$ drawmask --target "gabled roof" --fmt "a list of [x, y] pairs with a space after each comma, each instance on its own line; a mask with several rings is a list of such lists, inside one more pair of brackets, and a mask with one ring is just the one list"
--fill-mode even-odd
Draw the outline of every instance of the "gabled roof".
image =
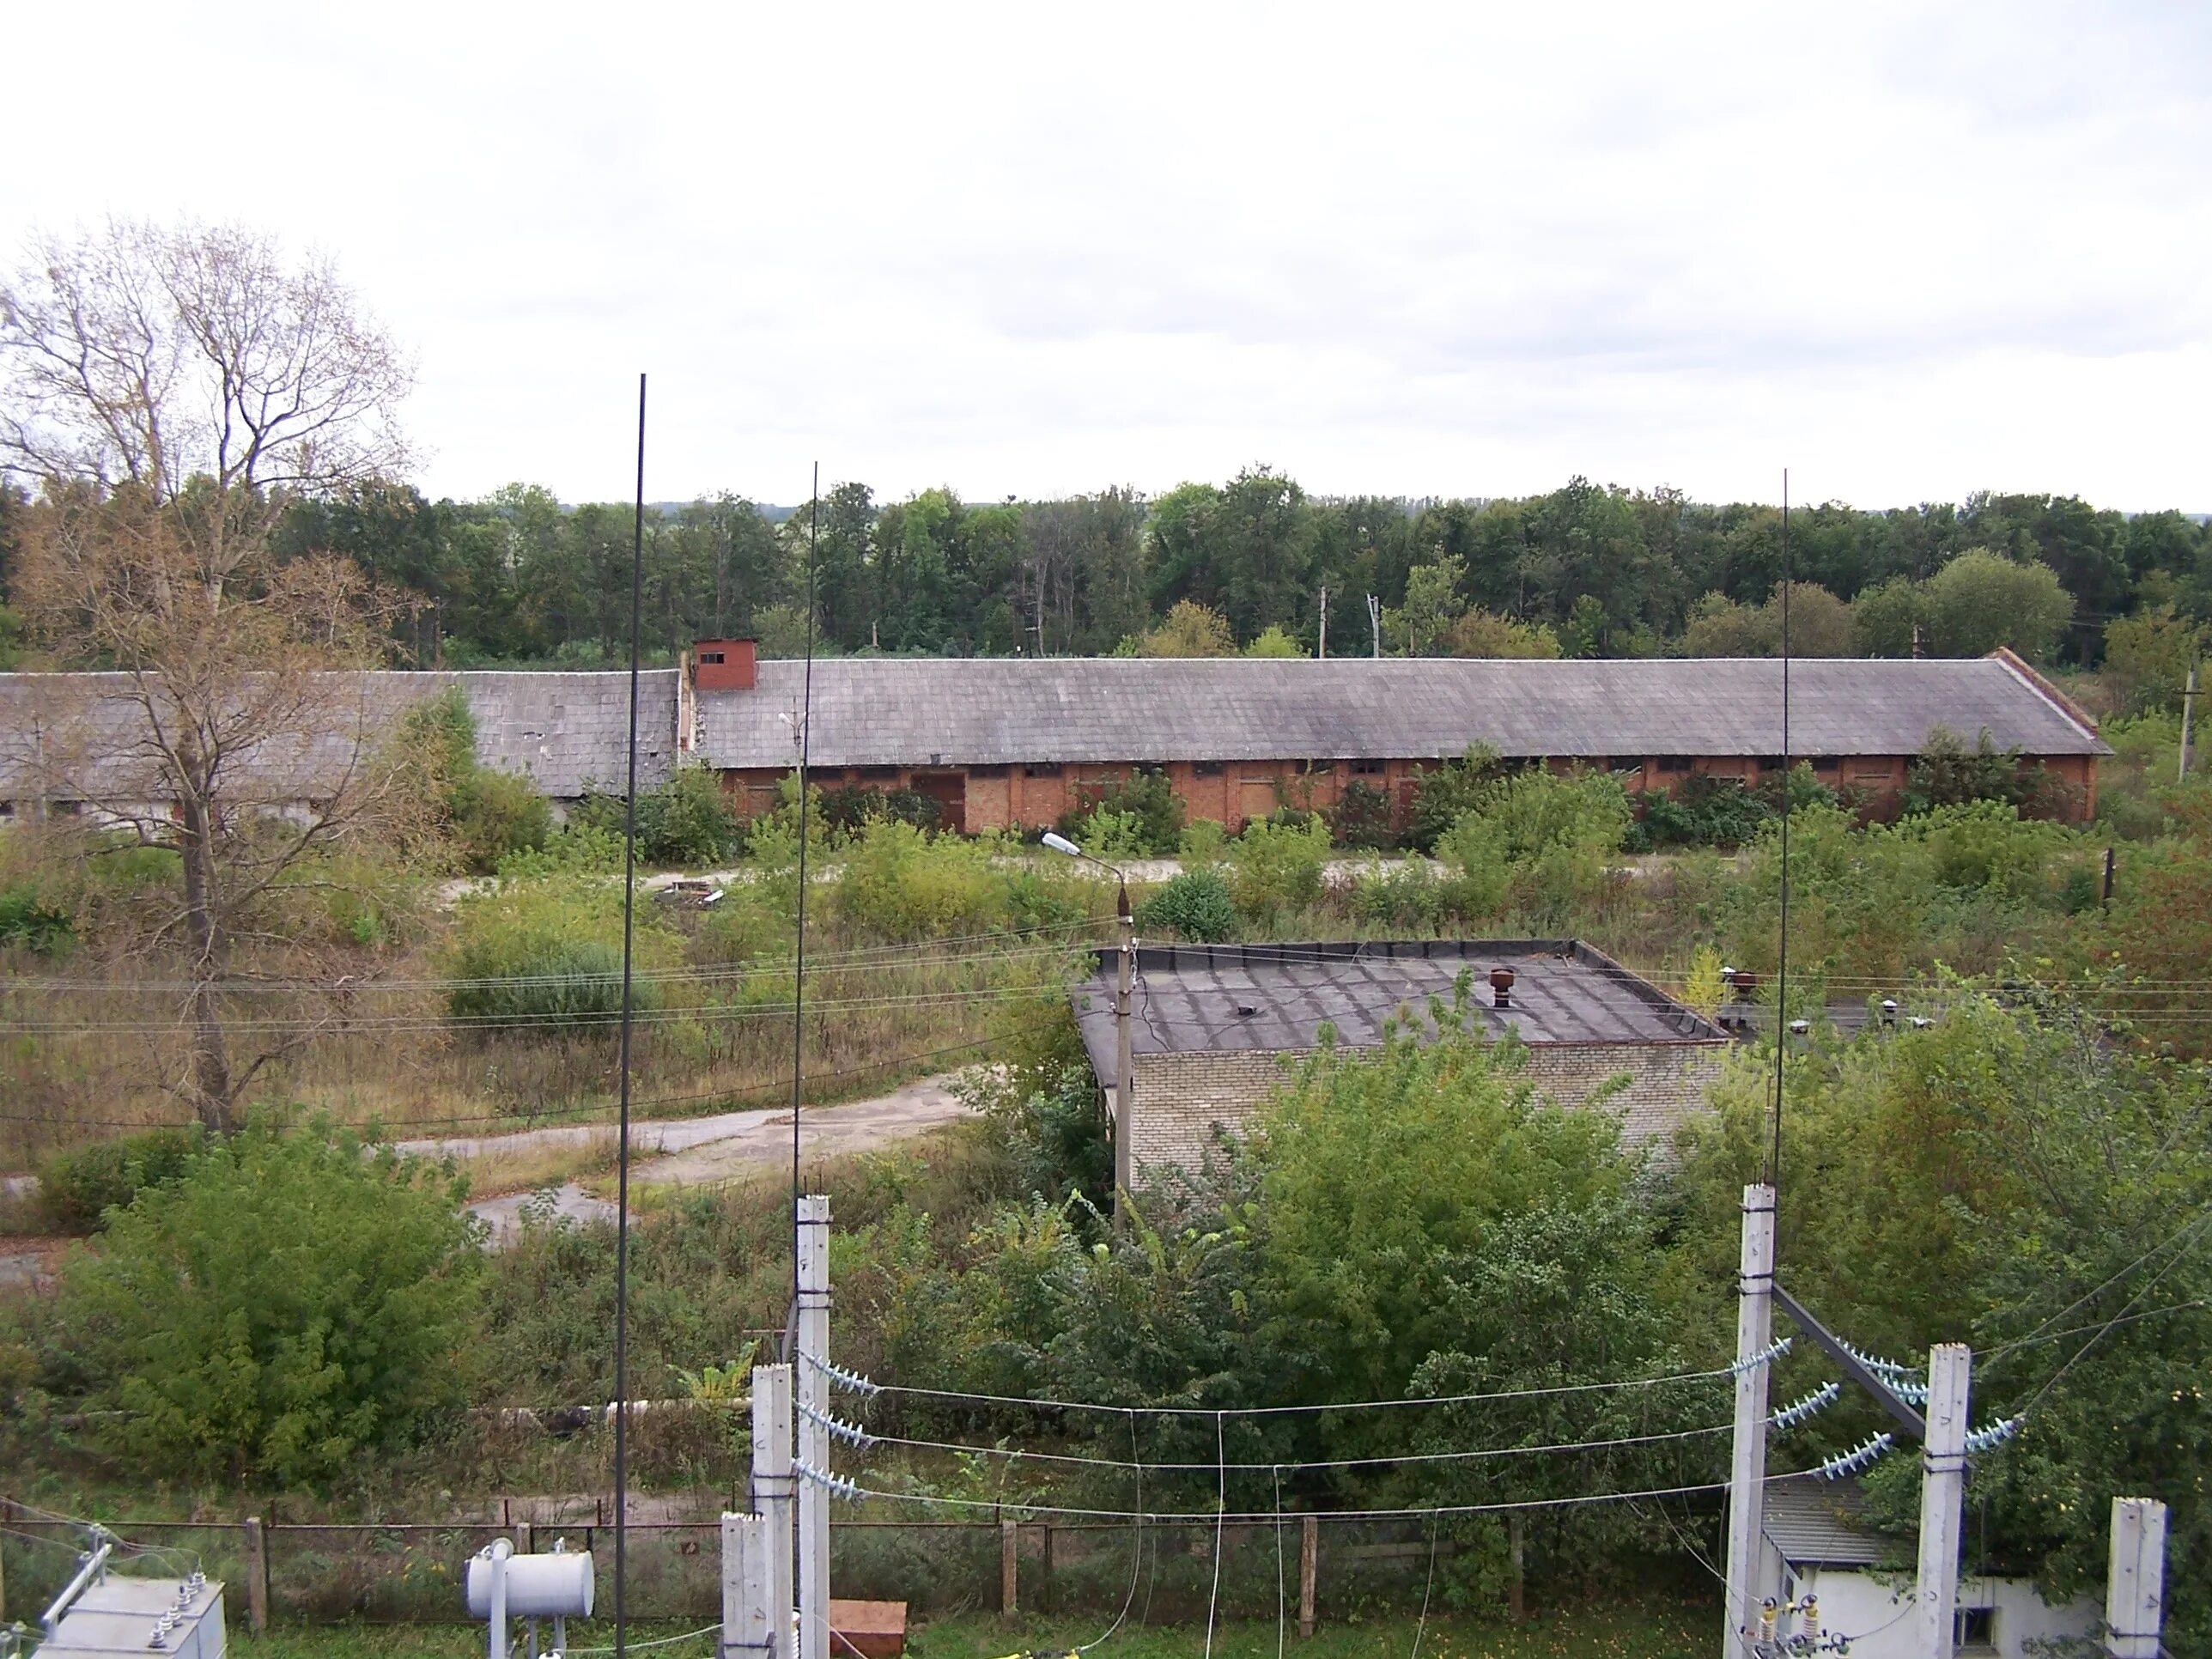
[[[1139, 946], [1131, 1043], [1135, 1056], [1201, 1052], [1300, 1053], [1315, 1048], [1322, 1024], [1333, 1025], [1340, 1047], [1379, 1046], [1385, 1024], [1402, 1012], [1424, 1024], [1431, 996], [1450, 1002], [1460, 975], [1471, 975], [1471, 1013], [1492, 1038], [1510, 1030], [1529, 1045], [1717, 1045], [1729, 1040], [1717, 1027], [1581, 941], [1522, 939], [1500, 940], [1413, 940], [1267, 945]], [[1102, 1086], [1113, 1087], [1118, 1078], [1112, 951], [1101, 951], [1098, 972], [1071, 994], [1086, 1048]], [[1500, 965], [1516, 973], [1508, 1009], [1494, 1008], [1486, 975]]]
[[[300, 799], [329, 792], [361, 757], [386, 738], [409, 708], [453, 684], [462, 687], [475, 716], [479, 763], [527, 775], [548, 796], [574, 799], [591, 785], [619, 790], [627, 774], [628, 672], [359, 672], [327, 675], [274, 720], [275, 733], [240, 760], [258, 799]], [[0, 799], [35, 796], [150, 802], [166, 798], [132, 677], [120, 673], [0, 674]], [[641, 784], [658, 785], [669, 775], [673, 752], [677, 670], [658, 670], [641, 675], [639, 773]]]
[[[1506, 757], [1685, 755], [1762, 757], [1781, 753], [1781, 663], [1764, 659], [1593, 660], [1451, 659], [837, 659], [814, 663], [810, 757], [819, 766], [1448, 757], [1480, 741]], [[2001, 656], [1971, 659], [1802, 659], [1792, 662], [1791, 752], [1803, 757], [1917, 754], [1936, 726], [2038, 757], [2109, 753], [2094, 729], [2032, 678]], [[792, 766], [803, 665], [762, 662], [755, 690], [700, 694], [702, 756], [724, 769], [784, 769]]]

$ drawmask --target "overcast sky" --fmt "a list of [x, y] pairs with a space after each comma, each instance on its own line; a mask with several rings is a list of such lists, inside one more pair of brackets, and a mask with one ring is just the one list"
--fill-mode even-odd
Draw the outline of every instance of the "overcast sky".
[[427, 491], [468, 497], [521, 478], [573, 500], [628, 496], [635, 372], [652, 372], [648, 495], [803, 498], [811, 462], [895, 495], [945, 483], [972, 499], [1133, 486], [1152, 493], [1265, 460], [1321, 493], [1508, 495], [1553, 488], [1573, 473], [1713, 499], [1795, 497], [1892, 506], [1987, 488], [2071, 492], [2128, 509], [2212, 508], [2212, 8], [2202, 4], [1496, 5], [593, 5], [182, 6], [27, 7], [10, 21], [0, 236], [125, 214], [240, 220], [326, 251], [420, 363], [408, 417]]

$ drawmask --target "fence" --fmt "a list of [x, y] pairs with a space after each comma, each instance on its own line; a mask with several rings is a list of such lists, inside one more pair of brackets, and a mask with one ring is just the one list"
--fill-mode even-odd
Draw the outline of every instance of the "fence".
[[[1224, 1618], [1330, 1620], [1415, 1603], [1460, 1579], [1502, 1595], [1506, 1534], [1496, 1522], [1427, 1522], [1286, 1514], [1280, 1522], [1233, 1522], [1219, 1528], [1206, 1522], [1067, 1523], [1023, 1518], [968, 1521], [836, 1519], [831, 1530], [831, 1580], [841, 1596], [905, 1601], [918, 1616], [994, 1610], [1114, 1617], [1164, 1624], [1204, 1619], [1212, 1602]], [[230, 1586], [234, 1619], [252, 1624], [467, 1623], [461, 1588], [466, 1559], [499, 1536], [541, 1550], [564, 1537], [569, 1548], [597, 1551], [603, 1589], [612, 1574], [612, 1528], [588, 1506], [566, 1518], [538, 1509], [534, 1518], [447, 1522], [291, 1523], [252, 1517], [226, 1522], [117, 1520], [112, 1530], [147, 1552], [118, 1563], [118, 1571], [170, 1574], [198, 1565]], [[713, 1620], [720, 1613], [719, 1519], [633, 1521], [628, 1528], [626, 1606], [640, 1620]], [[14, 1617], [33, 1617], [72, 1573], [82, 1532], [0, 1500], [0, 1583]]]

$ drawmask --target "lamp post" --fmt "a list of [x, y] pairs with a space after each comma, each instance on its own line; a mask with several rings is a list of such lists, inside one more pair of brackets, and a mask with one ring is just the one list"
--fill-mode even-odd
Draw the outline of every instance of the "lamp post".
[[1072, 841], [1055, 833], [1047, 831], [1042, 841], [1048, 848], [1066, 856], [1096, 865], [1115, 878], [1120, 939], [1115, 1001], [1116, 1042], [1116, 1076], [1114, 1108], [1114, 1215], [1117, 1229], [1126, 1227], [1133, 1186], [1133, 1088], [1131, 1020], [1136, 939], [1125, 873], [1116, 866], [1085, 853]]

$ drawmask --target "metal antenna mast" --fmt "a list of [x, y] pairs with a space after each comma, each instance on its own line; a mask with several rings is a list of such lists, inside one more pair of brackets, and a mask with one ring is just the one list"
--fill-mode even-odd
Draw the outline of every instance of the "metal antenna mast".
[[615, 1505], [614, 1648], [618, 1659], [626, 1652], [627, 1439], [627, 1273], [630, 1114], [632, 1089], [634, 911], [641, 635], [644, 461], [647, 378], [641, 372], [639, 378], [638, 433], [630, 623], [626, 796], [625, 799], [623, 937], [621, 1006], [618, 1044], [619, 1099], [614, 1401], [615, 1415], [613, 1485]]
[[1789, 532], [1789, 475], [1786, 467], [1783, 472], [1780, 553], [1781, 576], [1779, 605], [1781, 680], [1781, 776], [1779, 852], [1780, 878], [1778, 968], [1774, 1024], [1774, 1097], [1772, 1136], [1766, 1167], [1765, 1184], [1778, 1190], [1782, 1151], [1785, 1043], [1790, 1030], [1788, 993], [1790, 890], [1790, 835], [1791, 808], [1791, 749], [1790, 720], [1791, 669], [1790, 620], [1791, 571]]

